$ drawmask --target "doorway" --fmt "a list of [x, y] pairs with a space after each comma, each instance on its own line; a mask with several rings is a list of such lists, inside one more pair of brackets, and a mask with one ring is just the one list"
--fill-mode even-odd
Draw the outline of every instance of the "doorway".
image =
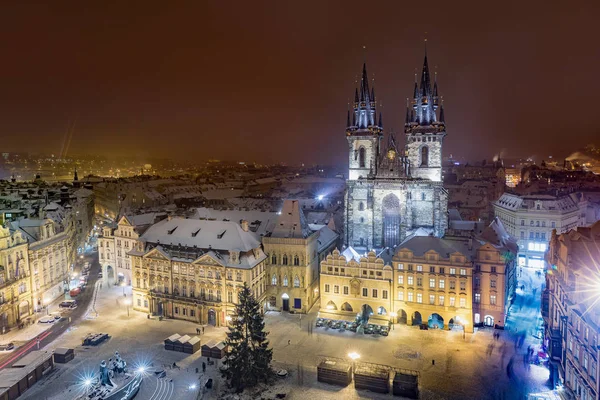
[[284, 293], [282, 296], [282, 307], [283, 311], [289, 311], [290, 308], [289, 303], [289, 297], [288, 295]]
[[216, 313], [214, 309], [209, 309], [208, 312], [208, 324], [214, 326], [216, 326]]

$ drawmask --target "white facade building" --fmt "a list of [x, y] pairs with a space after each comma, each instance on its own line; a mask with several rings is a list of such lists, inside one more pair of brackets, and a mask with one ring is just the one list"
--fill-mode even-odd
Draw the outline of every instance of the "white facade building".
[[576, 227], [586, 225], [585, 212], [582, 212], [576, 199], [569, 195], [559, 197], [550, 195], [518, 195], [506, 193], [493, 203], [495, 215], [500, 219], [508, 232], [519, 241], [518, 265], [525, 266], [543, 268], [544, 264], [544, 254], [547, 250], [552, 230], [555, 229], [560, 234]]

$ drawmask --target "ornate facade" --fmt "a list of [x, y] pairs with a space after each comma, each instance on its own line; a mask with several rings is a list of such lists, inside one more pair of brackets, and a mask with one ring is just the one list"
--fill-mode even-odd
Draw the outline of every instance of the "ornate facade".
[[306, 313], [319, 297], [319, 273], [318, 266], [320, 254], [332, 252], [338, 236], [327, 227], [312, 231], [309, 227], [298, 201], [286, 200], [272, 232], [263, 238], [264, 251], [268, 254], [267, 265], [267, 300], [269, 309]]
[[432, 86], [428, 67], [427, 56], [425, 56], [420, 85], [415, 82], [412, 108], [407, 105], [405, 128], [406, 144], [404, 150], [397, 148], [395, 134], [389, 133], [386, 147], [382, 147], [383, 131], [382, 113], [377, 114], [374, 88], [369, 89], [368, 75], [364, 65], [360, 90], [356, 89], [352, 119], [349, 111], [346, 132], [349, 148], [349, 171], [346, 192], [345, 245], [365, 249], [394, 247], [420, 227], [439, 237], [443, 235], [447, 226], [447, 207], [448, 195], [442, 184], [442, 143], [446, 135], [443, 106], [438, 110], [439, 99], [437, 81]]
[[227, 221], [212, 221], [175, 218], [161, 221], [151, 226], [140, 238], [137, 247], [128, 253], [131, 257], [133, 270], [133, 306], [136, 310], [164, 316], [219, 326], [226, 324], [226, 317], [234, 313], [238, 292], [245, 283], [250, 287], [259, 302], [264, 306], [266, 285], [265, 263], [266, 255], [262, 250], [259, 236], [248, 230], [248, 223], [243, 220], [241, 225]]
[[4, 333], [9, 329], [15, 326], [23, 320], [31, 315], [33, 311], [33, 301], [31, 289], [31, 274], [28, 259], [27, 240], [21, 231], [12, 229], [4, 226], [0, 226], [0, 332]]

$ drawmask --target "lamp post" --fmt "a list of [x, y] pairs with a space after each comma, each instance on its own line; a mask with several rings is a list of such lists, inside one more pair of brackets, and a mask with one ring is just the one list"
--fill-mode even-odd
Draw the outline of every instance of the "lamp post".
[[352, 371], [354, 374], [355, 366], [355, 360], [356, 360], [361, 357], [360, 356], [359, 354], [355, 352], [352, 352], [348, 354], [348, 356], [352, 361]]
[[393, 312], [390, 313], [390, 314], [392, 325], [393, 330], [395, 330], [395, 320], [397, 316], [397, 313]]
[[129, 299], [125, 299], [125, 304], [127, 309], [127, 313], [128, 317], [130, 316], [129, 311], [129, 305], [131, 304], [131, 300]]

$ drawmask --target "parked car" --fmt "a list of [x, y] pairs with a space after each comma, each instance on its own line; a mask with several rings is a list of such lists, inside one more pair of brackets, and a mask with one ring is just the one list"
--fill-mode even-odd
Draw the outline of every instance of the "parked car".
[[374, 328], [372, 324], [368, 324], [364, 329], [364, 333], [368, 334], [372, 334], [374, 332]]
[[380, 334], [383, 336], [388, 336], [389, 334], [389, 327], [387, 326], [382, 326], [380, 330]]
[[59, 308], [69, 309], [73, 309], [77, 308], [77, 302], [74, 300], [67, 300], [65, 301], [64, 301], [59, 304]]
[[49, 324], [51, 324], [55, 322], [56, 320], [57, 319], [52, 316], [48, 315], [48, 316], [41, 317], [38, 321], [38, 323]]
[[420, 330], [427, 330], [429, 329], [428, 324], [420, 324]]
[[347, 329], [353, 332], [356, 332], [358, 327], [358, 324], [355, 322], [349, 325]]
[[331, 327], [334, 329], [340, 329], [342, 322], [338, 321], [333, 321], [333, 323]]
[[316, 327], [320, 327], [324, 326], [324, 319], [321, 318], [317, 318], [316, 321]]
[[10, 343], [2, 344], [0, 344], [0, 351], [7, 352], [5, 351], [10, 351], [14, 350], [15, 347], [13, 343], [11, 341]]
[[373, 334], [380, 334], [381, 330], [381, 326], [379, 325], [374, 325], [373, 328]]

